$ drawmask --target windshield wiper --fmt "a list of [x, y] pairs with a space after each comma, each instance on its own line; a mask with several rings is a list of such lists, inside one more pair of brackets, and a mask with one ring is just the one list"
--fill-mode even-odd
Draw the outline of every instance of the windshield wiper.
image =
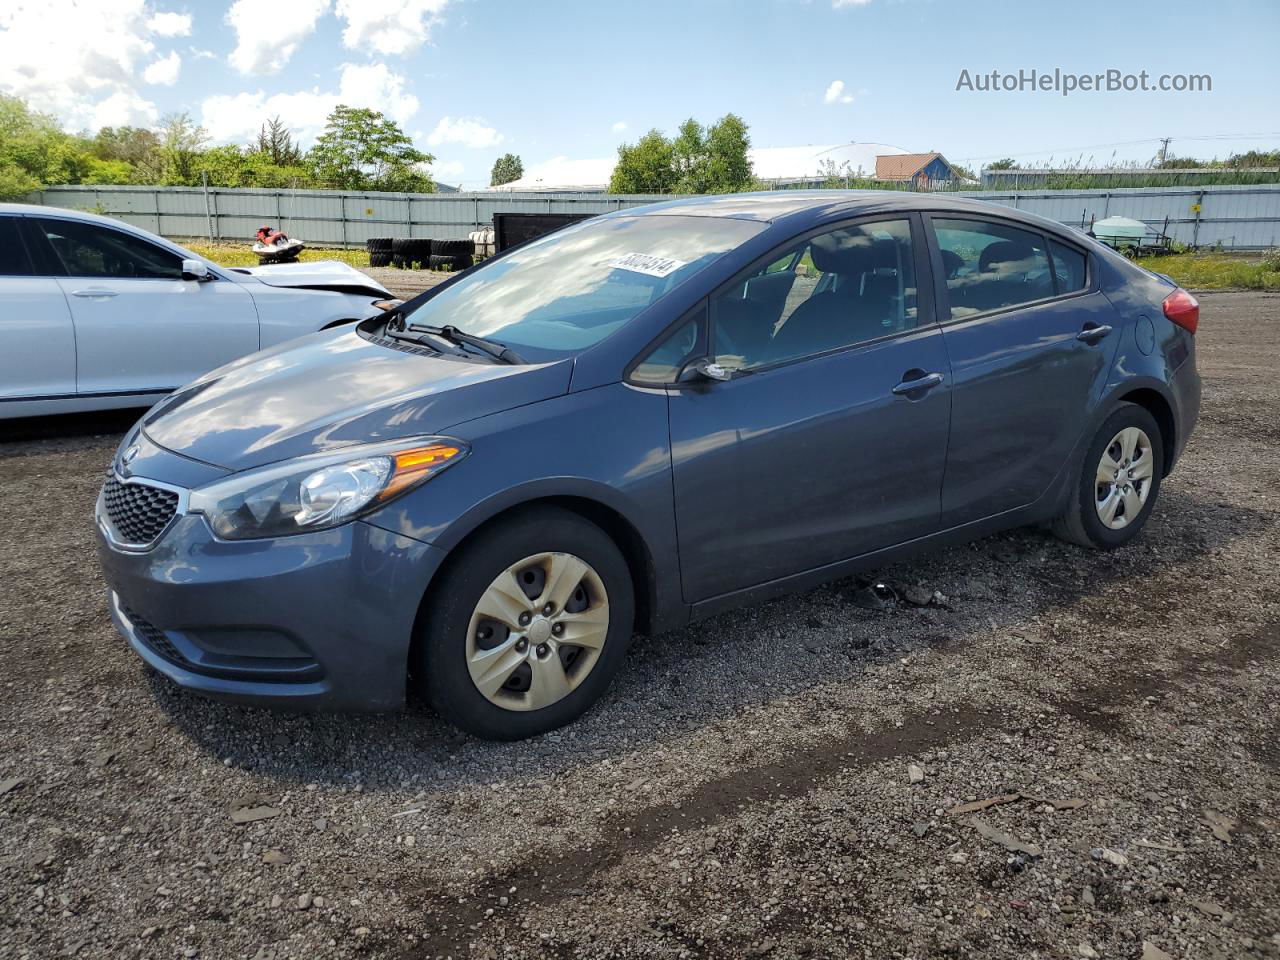
[[424, 333], [440, 337], [455, 344], [472, 346], [489, 356], [501, 362], [518, 365], [526, 362], [521, 356], [505, 345], [498, 342], [464, 332], [452, 325], [437, 326], [410, 324], [405, 329], [410, 332]]

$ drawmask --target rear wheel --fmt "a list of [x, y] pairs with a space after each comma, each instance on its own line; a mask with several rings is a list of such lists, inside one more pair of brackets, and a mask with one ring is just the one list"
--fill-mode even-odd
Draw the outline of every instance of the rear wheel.
[[464, 546], [442, 574], [429, 599], [415, 672], [423, 678], [428, 699], [443, 717], [468, 732], [489, 739], [515, 740], [544, 732], [576, 719], [603, 693], [623, 660], [633, 625], [633, 589], [626, 561], [608, 535], [575, 513], [548, 507], [530, 510], [493, 525]]
[[1086, 455], [1076, 492], [1067, 509], [1053, 524], [1055, 534], [1068, 541], [1094, 549], [1112, 549], [1126, 543], [1140, 532], [1155, 504], [1163, 472], [1163, 439], [1157, 422], [1147, 410], [1135, 404], [1123, 403], [1109, 416], [1099, 429]]

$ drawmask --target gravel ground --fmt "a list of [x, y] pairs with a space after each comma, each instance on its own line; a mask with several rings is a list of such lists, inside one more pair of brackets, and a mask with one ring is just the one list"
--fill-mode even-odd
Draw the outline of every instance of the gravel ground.
[[448, 278], [450, 273], [425, 270], [409, 270], [391, 267], [365, 267], [362, 271], [379, 282], [399, 298], [408, 299]]
[[[421, 707], [388, 718], [290, 715], [205, 702], [146, 672], [110, 628], [92, 550], [90, 513], [100, 474], [128, 418], [9, 425], [0, 453], [0, 649], [0, 956], [303, 958], [747, 957], [1203, 958], [1280, 957], [1280, 775], [1278, 521], [1280, 296], [1226, 292], [1204, 296], [1199, 344], [1206, 389], [1201, 426], [1140, 540], [1116, 554], [1086, 553], [1028, 529], [884, 569], [883, 579], [940, 592], [927, 607], [859, 608], [851, 580], [634, 643], [628, 664], [603, 702], [571, 728], [519, 744], [489, 744], [460, 736]], [[979, 811], [954, 808], [993, 797], [1001, 800]]]

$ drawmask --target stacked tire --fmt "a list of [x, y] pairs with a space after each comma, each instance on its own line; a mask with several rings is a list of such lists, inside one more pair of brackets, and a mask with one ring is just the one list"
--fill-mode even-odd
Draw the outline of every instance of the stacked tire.
[[459, 271], [470, 267], [474, 264], [475, 244], [471, 239], [459, 240], [436, 240], [431, 243], [429, 266], [431, 270]]
[[391, 265], [392, 253], [392, 238], [371, 238], [366, 241], [366, 248], [369, 254], [371, 267], [383, 267]]
[[429, 265], [433, 243], [431, 239], [417, 238], [396, 238], [391, 241], [391, 265], [405, 269], [419, 269]]

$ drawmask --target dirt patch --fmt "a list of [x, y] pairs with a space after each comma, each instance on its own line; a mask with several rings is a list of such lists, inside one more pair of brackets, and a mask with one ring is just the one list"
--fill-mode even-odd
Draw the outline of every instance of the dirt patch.
[[[521, 744], [486, 744], [459, 735], [420, 707], [389, 718], [282, 714], [203, 701], [146, 672], [110, 627], [93, 552], [91, 512], [103, 469], [133, 414], [0, 424], [0, 803], [0, 957], [409, 958], [994, 958], [1140, 957], [1146, 940], [1178, 959], [1280, 958], [1280, 770], [1277, 764], [1280, 606], [1278, 533], [1280, 298], [1253, 294], [1206, 295], [1197, 347], [1205, 384], [1204, 417], [1141, 539], [1113, 554], [1084, 553], [1035, 530], [1016, 531], [900, 564], [878, 576], [941, 591], [941, 603], [873, 612], [855, 604], [857, 582], [843, 582], [635, 642], [625, 669], [602, 703], [573, 727]], [[993, 835], [946, 811], [968, 802], [1016, 793], [1025, 798], [980, 811]], [[279, 814], [237, 825], [232, 810], [268, 806]], [[990, 839], [994, 834], [1041, 851], [1030, 857]], [[427, 274], [388, 270], [419, 285]]]

